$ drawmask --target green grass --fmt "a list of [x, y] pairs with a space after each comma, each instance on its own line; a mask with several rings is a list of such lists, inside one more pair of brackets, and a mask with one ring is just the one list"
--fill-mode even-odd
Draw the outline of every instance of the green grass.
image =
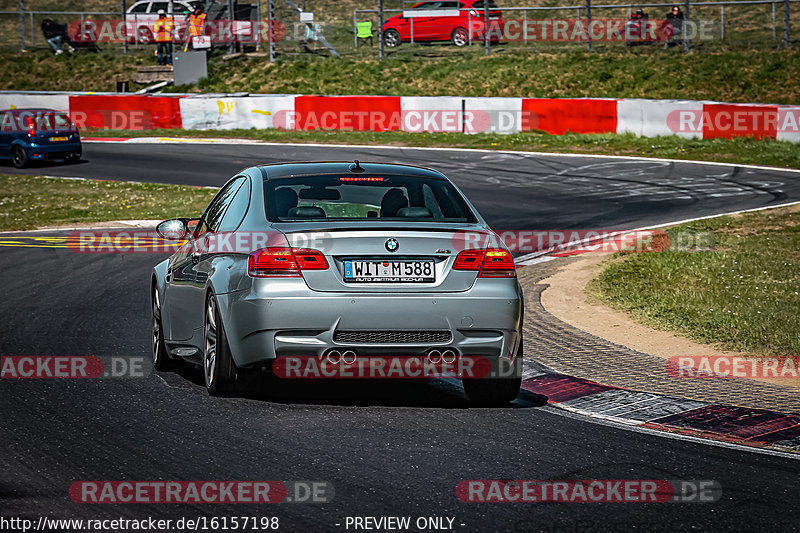
[[217, 191], [203, 188], [171, 185], [90, 180], [77, 180], [19, 175], [0, 175], [0, 230], [24, 230], [43, 226], [100, 221], [142, 219], [164, 219], [181, 216], [199, 216]]
[[490, 56], [470, 55], [424, 61], [327, 59], [316, 61], [283, 61], [271, 65], [262, 58], [242, 59], [210, 64], [209, 79], [201, 81], [197, 87], [175, 87], [175, 91], [229, 92], [242, 91], [257, 93], [428, 95], [535, 97], [599, 97], [708, 100], [792, 104], [800, 103], [797, 81], [800, 77], [800, 50], [744, 50], [710, 54], [654, 53], [650, 50], [639, 49], [631, 52], [590, 53], [580, 50], [556, 53], [498, 54]]
[[800, 149], [796, 143], [786, 141], [754, 140], [750, 138], [718, 139], [686, 139], [676, 136], [643, 138], [630, 134], [619, 135], [613, 134], [586, 135], [582, 134], [551, 135], [544, 133], [527, 132], [515, 134], [485, 134], [382, 132], [251, 130], [217, 131], [165, 130], [130, 131], [122, 130], [98, 130], [84, 133], [86, 137], [99, 136], [153, 136], [231, 138], [244, 138], [276, 142], [447, 147], [480, 149], [618, 155], [714, 161], [772, 166], [784, 168], [800, 168]]
[[633, 318], [647, 325], [660, 329], [677, 331], [701, 342], [722, 344], [725, 348], [739, 350], [756, 355], [800, 355], [800, 336], [797, 331], [800, 318], [800, 209], [793, 207], [711, 219], [678, 226], [673, 231], [712, 231], [719, 240], [714, 251], [645, 253], [626, 255], [606, 262], [602, 274], [590, 284], [590, 290], [612, 307], [629, 312]]
[[0, 55], [3, 67], [0, 73], [0, 90], [31, 91], [51, 90], [64, 91], [116, 91], [116, 81], [129, 80], [138, 66], [155, 63], [151, 54], [135, 53], [125, 56], [109, 52], [96, 54], [80, 53], [55, 56], [48, 51], [41, 50], [20, 54], [7, 53]]
[[[741, 50], [712, 53], [683, 54], [676, 50], [664, 51], [638, 49], [633, 51], [594, 53], [577, 50], [552, 53], [498, 53], [488, 57], [470, 53], [421, 61], [390, 59], [384, 61], [328, 58], [311, 61], [281, 61], [271, 64], [263, 58], [239, 58], [226, 62], [215, 56], [209, 63], [209, 78], [194, 86], [171, 87], [166, 90], [178, 92], [240, 92], [282, 94], [364, 94], [547, 97], [599, 97], [715, 100], [719, 101], [800, 104], [796, 80], [800, 78], [800, 49]], [[114, 91], [117, 81], [130, 79], [137, 66], [155, 64], [150, 47], [123, 56], [110, 51], [99, 54], [63, 54], [57, 57], [45, 50], [2, 54], [3, 68], [0, 72], [0, 90], [19, 90]]]

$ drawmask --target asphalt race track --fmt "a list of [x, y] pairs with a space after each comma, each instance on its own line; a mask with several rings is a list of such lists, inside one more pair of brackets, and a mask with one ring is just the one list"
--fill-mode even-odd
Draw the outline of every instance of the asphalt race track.
[[741, 209], [757, 208], [800, 199], [800, 173], [722, 165], [699, 165], [693, 163], [495, 152], [424, 150], [409, 148], [357, 148], [299, 145], [258, 145], [85, 143], [83, 162], [77, 165], [55, 165], [18, 171], [9, 165], [0, 171], [107, 179], [163, 182], [190, 185], [220, 186], [239, 170], [255, 164], [307, 160], [348, 160], [401, 162], [433, 167], [443, 172], [463, 190], [492, 226], [499, 229], [611, 229], [640, 227]]
[[[0, 513], [4, 516], [75, 518], [278, 516], [282, 531], [344, 531], [347, 516], [453, 516], [455, 531], [726, 531], [795, 531], [800, 523], [800, 460], [640, 432], [570, 415], [545, 404], [545, 398], [522, 394], [508, 409], [469, 409], [459, 385], [445, 381], [339, 385], [310, 382], [224, 399], [208, 397], [196, 370], [155, 374], [149, 370], [150, 338], [149, 272], [161, 255], [79, 255], [64, 249], [5, 247], [0, 248], [0, 268], [4, 274], [0, 355], [82, 355], [144, 359], [145, 376], [86, 380], [0, 380]], [[259, 162], [319, 159], [385, 160], [427, 165], [441, 170], [457, 183], [494, 227], [519, 229], [639, 227], [736, 210], [762, 207], [800, 200], [800, 173], [689, 163], [475, 152], [285, 146], [86, 143], [83, 164], [29, 169], [27, 173], [219, 186], [240, 168]], [[81, 480], [243, 480], [326, 481], [336, 494], [329, 503], [283, 503], [275, 505], [77, 504], [69, 500], [69, 485]], [[599, 479], [716, 480], [722, 487], [722, 499], [715, 503], [461, 503], [456, 496], [456, 484], [469, 479]]]

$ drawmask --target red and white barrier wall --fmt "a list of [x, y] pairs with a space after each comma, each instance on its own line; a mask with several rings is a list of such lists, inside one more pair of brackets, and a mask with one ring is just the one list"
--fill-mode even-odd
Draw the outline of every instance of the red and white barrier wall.
[[233, 96], [221, 95], [163, 95], [28, 93], [2, 92], [0, 96], [0, 109], [34, 107], [67, 110], [80, 128], [148, 130], [158, 128], [196, 130], [263, 129], [435, 132], [494, 133], [516, 133], [524, 131], [540, 131], [558, 135], [566, 133], [632, 133], [638, 136], [678, 135], [688, 138], [717, 138], [750, 137], [800, 142], [800, 106], [753, 104], [734, 104], [704, 101], [595, 98], [589, 99], [370, 96], [264, 95]]

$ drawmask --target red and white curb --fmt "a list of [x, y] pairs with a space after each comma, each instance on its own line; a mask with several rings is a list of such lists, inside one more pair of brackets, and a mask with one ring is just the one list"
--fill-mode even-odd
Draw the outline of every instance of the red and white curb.
[[557, 98], [426, 96], [257, 94], [235, 95], [215, 94], [172, 94], [138, 95], [109, 93], [46, 92], [1, 92], [0, 109], [47, 108], [68, 112], [80, 129], [150, 130], [156, 129], [214, 130], [251, 129], [321, 130], [489, 133], [513, 134], [525, 131], [541, 131], [556, 135], [568, 133], [605, 133], [644, 136], [678, 135], [687, 138], [720, 138], [747, 137], [800, 142], [800, 106], [769, 104], [682, 100], [661, 100], [618, 98]]
[[608, 386], [589, 380], [557, 373], [530, 369], [523, 374], [522, 389], [530, 393], [546, 397], [548, 403], [568, 411], [590, 417], [620, 424], [668, 432], [678, 436], [699, 438], [757, 448], [767, 448], [778, 451], [800, 452], [800, 415], [788, 414], [767, 410], [716, 404]]

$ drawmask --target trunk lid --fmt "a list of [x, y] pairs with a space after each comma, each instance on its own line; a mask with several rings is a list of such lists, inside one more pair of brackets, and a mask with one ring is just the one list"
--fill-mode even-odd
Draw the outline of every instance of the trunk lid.
[[36, 135], [36, 141], [41, 145], [48, 146], [79, 141], [80, 137], [77, 128], [70, 120], [67, 114], [63, 112], [44, 112], [36, 115], [34, 120]]
[[[455, 224], [417, 224], [400, 227], [387, 222], [382, 224], [345, 223], [331, 227], [330, 223], [277, 223], [273, 226], [284, 234], [293, 248], [307, 248], [322, 251], [331, 268], [323, 271], [302, 271], [303, 277], [310, 288], [317, 291], [370, 293], [427, 292], [456, 292], [468, 290], [475, 283], [477, 271], [452, 270], [457, 253], [464, 249], [465, 232], [473, 242], [483, 243], [495, 235], [483, 226], [476, 225], [469, 228]], [[417, 280], [423, 277], [426, 281], [353, 281], [354, 277], [369, 278], [378, 274], [374, 269], [389, 269], [383, 272], [411, 270], [410, 278]], [[427, 280], [425, 263], [431, 262], [433, 281]], [[394, 240], [397, 248], [387, 242]], [[345, 279], [346, 271], [352, 277]], [[412, 271], [417, 267], [417, 275]]]

